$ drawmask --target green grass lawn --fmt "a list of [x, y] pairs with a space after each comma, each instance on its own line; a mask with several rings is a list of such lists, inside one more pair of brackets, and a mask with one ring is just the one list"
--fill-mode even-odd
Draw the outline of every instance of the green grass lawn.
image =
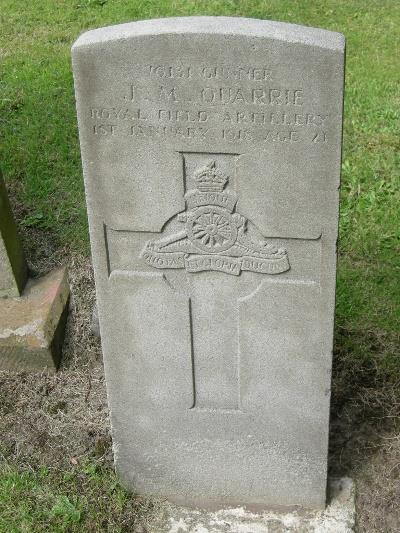
[[156, 511], [158, 505], [131, 495], [120, 486], [110, 468], [101, 468], [92, 463], [87, 463], [76, 469], [60, 472], [41, 467], [35, 470], [7, 466], [2, 469], [0, 479], [0, 533], [40, 532], [47, 533], [99, 532], [104, 531], [115, 533], [139, 531], [138, 521], [142, 516]]
[[[19, 222], [24, 226], [43, 230], [61, 247], [82, 254], [89, 254], [88, 235], [70, 61], [70, 46], [79, 34], [90, 28], [145, 18], [192, 15], [229, 15], [271, 19], [341, 31], [347, 39], [346, 87], [340, 230], [340, 244], [336, 320], [336, 341], [333, 392], [333, 419], [340, 416], [346, 406], [356, 403], [370, 391], [366, 416], [389, 418], [393, 430], [400, 414], [400, 391], [396, 397], [397, 409], [393, 417], [393, 405], [379, 404], [373, 398], [387, 390], [393, 390], [400, 374], [399, 326], [400, 320], [400, 142], [399, 129], [400, 107], [400, 2], [396, 0], [176, 0], [33, 0], [26, 2], [15, 0], [0, 0], [0, 51], [1, 57], [0, 100], [1, 166], [8, 185], [17, 203], [24, 206]], [[76, 478], [65, 479], [43, 470], [29, 471], [17, 465], [6, 464], [0, 473], [0, 531], [101, 531], [101, 522], [87, 521], [95, 501], [75, 495]], [[116, 508], [123, 508], [126, 496], [109, 471], [91, 476], [82, 471], [88, 489], [105, 495]], [[98, 513], [108, 513], [105, 503]]]
[[89, 28], [143, 18], [203, 14], [215, 14], [267, 18], [326, 28], [343, 32], [347, 38], [347, 57], [343, 175], [341, 210], [341, 262], [338, 297], [338, 317], [357, 327], [366, 323], [393, 331], [395, 327], [396, 288], [395, 279], [399, 274], [396, 254], [399, 250], [399, 146], [399, 86], [400, 54], [396, 53], [400, 46], [400, 3], [396, 0], [325, 1], [249, 0], [238, 1], [96, 0], [36, 0], [26, 3], [14, 0], [0, 0], [1, 22], [0, 42], [2, 61], [0, 122], [2, 137], [0, 161], [7, 180], [28, 210], [21, 224], [47, 229], [54, 234], [60, 243], [88, 253], [88, 235], [75, 112], [69, 47], [79, 34]]
[[82, 522], [84, 514], [86, 524], [100, 526], [104, 516], [108, 516], [109, 523], [113, 523], [113, 518], [122, 514], [125, 505], [128, 501], [128, 496], [118, 485], [110, 472], [97, 471], [92, 465], [83, 468], [81, 472], [66, 472], [61, 476], [53, 473], [44, 467], [40, 468], [35, 472], [27, 469], [3, 468], [0, 480], [0, 508], [2, 512], [0, 518], [0, 531], [11, 533], [22, 531], [47, 531], [52, 532], [76, 530]]

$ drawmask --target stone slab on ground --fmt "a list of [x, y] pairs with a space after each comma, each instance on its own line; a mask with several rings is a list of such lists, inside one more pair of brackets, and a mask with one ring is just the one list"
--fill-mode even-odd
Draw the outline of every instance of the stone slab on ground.
[[0, 171], [0, 298], [7, 297], [14, 297], [19, 296], [22, 292], [26, 283], [28, 274], [27, 267], [21, 243], [19, 238], [16, 224], [11, 209], [4, 181]]
[[90, 327], [92, 335], [99, 338], [101, 337], [99, 320], [97, 304], [95, 304], [93, 308], [92, 314], [91, 317], [91, 327]]
[[168, 506], [164, 511], [163, 517], [158, 524], [147, 530], [152, 533], [290, 533], [350, 533], [354, 531], [355, 521], [355, 494], [353, 482], [348, 478], [329, 480], [329, 502], [325, 510], [316, 511], [266, 512], [255, 514], [247, 511], [242, 507], [209, 512], [197, 510], [191, 510], [174, 506]]
[[21, 370], [40, 370], [47, 369], [54, 370], [58, 367], [61, 356], [61, 350], [67, 315], [67, 311], [69, 296], [69, 288], [66, 268], [61, 268], [53, 271], [47, 275], [37, 279], [29, 279], [21, 297], [0, 299], [0, 369]]
[[295, 505], [323, 509], [326, 501], [327, 462], [341, 152], [344, 57], [344, 36], [334, 32], [263, 20], [220, 17], [187, 17], [171, 19], [147, 20], [89, 31], [80, 36], [72, 50], [80, 138], [100, 324], [117, 472], [124, 484], [140, 493], [168, 499], [178, 505], [216, 509], [243, 505], [255, 509]]

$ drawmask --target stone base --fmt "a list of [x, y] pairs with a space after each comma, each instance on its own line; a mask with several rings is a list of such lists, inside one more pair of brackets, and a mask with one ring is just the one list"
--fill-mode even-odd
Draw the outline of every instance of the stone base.
[[355, 499], [353, 482], [348, 478], [330, 480], [329, 487], [330, 496], [328, 505], [324, 511], [309, 511], [265, 512], [261, 514], [254, 514], [242, 508], [225, 509], [214, 512], [208, 512], [197, 510], [192, 510], [168, 505], [161, 523], [148, 530], [154, 533], [222, 533], [284, 533], [288, 532], [305, 533], [352, 533], [355, 523]]
[[62, 268], [53, 271], [42, 278], [29, 280], [21, 297], [0, 299], [0, 369], [15, 370], [35, 370], [39, 371], [45, 369], [55, 370], [59, 365], [67, 315], [67, 305], [69, 297], [69, 289], [66, 269]]
[[100, 338], [100, 327], [98, 313], [97, 303], [96, 302], [93, 308], [91, 323], [91, 333], [96, 337]]

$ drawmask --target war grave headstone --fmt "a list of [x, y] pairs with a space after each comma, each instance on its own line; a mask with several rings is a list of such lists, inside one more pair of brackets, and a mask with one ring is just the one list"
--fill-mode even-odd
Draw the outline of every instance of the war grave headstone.
[[11, 209], [4, 181], [0, 173], [0, 298], [20, 296], [26, 283], [28, 275], [28, 271], [21, 243], [19, 238], [16, 224], [12, 215]]
[[328, 434], [341, 151], [344, 50], [344, 36], [334, 32], [267, 21], [219, 17], [193, 17], [136, 22], [89, 31], [78, 38], [72, 50], [79, 127], [102, 341], [116, 465], [123, 482], [143, 494], [164, 497], [175, 504], [215, 509], [239, 504], [254, 510], [295, 506], [320, 510], [326, 503]]
[[11, 209], [4, 180], [0, 173], [0, 370], [40, 370], [46, 369], [55, 370], [59, 364], [66, 320], [69, 291], [66, 268], [55, 269], [47, 275], [36, 279], [28, 278], [28, 270], [16, 225]]

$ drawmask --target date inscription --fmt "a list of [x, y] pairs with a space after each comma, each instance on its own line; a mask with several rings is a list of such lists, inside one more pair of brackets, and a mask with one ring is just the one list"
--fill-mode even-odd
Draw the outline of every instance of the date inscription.
[[87, 110], [92, 123], [92, 133], [100, 138], [118, 136], [153, 139], [174, 138], [200, 141], [223, 141], [229, 143], [297, 143], [324, 144], [329, 142], [329, 115], [316, 108], [304, 88], [299, 86], [283, 87], [279, 84], [272, 68], [259, 66], [159, 65], [138, 65], [135, 78], [140, 81], [122, 86], [120, 94], [116, 94], [116, 104], [112, 106], [93, 105]]

